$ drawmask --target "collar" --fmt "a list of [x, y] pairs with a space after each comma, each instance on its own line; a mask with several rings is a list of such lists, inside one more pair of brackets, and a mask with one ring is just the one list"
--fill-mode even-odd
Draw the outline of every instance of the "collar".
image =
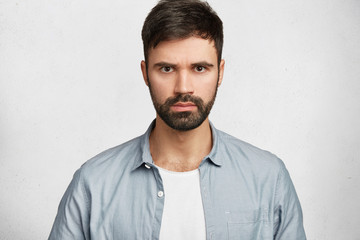
[[[155, 126], [157, 120], [153, 120], [152, 122], [145, 133], [141, 136], [140, 137], [140, 144], [141, 158], [136, 159], [134, 163], [133, 170], [134, 170], [141, 166], [141, 165], [146, 164], [150, 166], [154, 166], [154, 163], [150, 152], [150, 148], [149, 139], [151, 132]], [[219, 132], [213, 125], [209, 120], [212, 133], [213, 143], [213, 144], [212, 148], [209, 154], [205, 157], [200, 165], [201, 165], [207, 160], [213, 163], [213, 164], [217, 166], [221, 166], [222, 165], [222, 161], [219, 155], [219, 144], [220, 144], [219, 140], [220, 136]]]

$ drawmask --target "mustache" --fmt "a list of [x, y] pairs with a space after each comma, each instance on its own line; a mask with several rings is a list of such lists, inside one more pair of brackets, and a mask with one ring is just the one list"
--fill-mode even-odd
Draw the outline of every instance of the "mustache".
[[184, 95], [178, 95], [174, 97], [170, 97], [165, 101], [164, 105], [169, 106], [171, 106], [179, 102], [191, 102], [197, 106], [199, 108], [201, 108], [203, 105], [204, 104], [202, 99], [198, 97], [190, 95], [191, 94], [186, 94]]

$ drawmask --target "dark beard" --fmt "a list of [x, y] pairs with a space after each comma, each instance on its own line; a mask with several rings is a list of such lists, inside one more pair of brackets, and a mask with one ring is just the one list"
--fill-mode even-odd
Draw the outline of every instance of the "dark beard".
[[[199, 97], [188, 94], [179, 95], [174, 97], [170, 97], [166, 100], [164, 104], [160, 104], [156, 99], [151, 88], [150, 81], [149, 79], [149, 88], [153, 104], [157, 113], [160, 117], [167, 125], [173, 129], [181, 131], [186, 131], [194, 129], [200, 126], [205, 120], [208, 116], [210, 112], [215, 101], [217, 90], [217, 85], [215, 91], [215, 92], [211, 100], [206, 103]], [[178, 112], [172, 112], [169, 107], [179, 102], [191, 102], [197, 106], [197, 111], [195, 112], [190, 111]]]

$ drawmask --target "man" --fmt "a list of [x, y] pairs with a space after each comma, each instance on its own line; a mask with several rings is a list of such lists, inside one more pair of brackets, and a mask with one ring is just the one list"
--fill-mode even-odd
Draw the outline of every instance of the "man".
[[156, 118], [144, 135], [102, 153], [87, 162], [76, 172], [72, 181], [61, 201], [49, 239], [228, 239], [282, 239], [286, 240], [306, 239], [302, 223], [302, 213], [298, 199], [288, 173], [282, 161], [270, 153], [259, 149], [218, 130], [209, 122], [208, 116], [214, 102], [217, 90], [223, 79], [224, 61], [221, 57], [223, 38], [222, 22], [208, 4], [197, 0], [162, 0], [154, 7], [145, 20], [142, 32], [145, 60], [140, 63], [144, 80], [149, 89], [156, 112]]

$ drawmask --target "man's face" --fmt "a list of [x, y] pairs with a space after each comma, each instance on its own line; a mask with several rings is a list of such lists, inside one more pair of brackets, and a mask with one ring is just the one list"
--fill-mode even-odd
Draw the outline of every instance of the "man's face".
[[222, 60], [219, 66], [216, 50], [213, 43], [215, 42], [196, 37], [192, 37], [185, 39], [160, 42], [155, 48], [149, 50], [148, 59], [148, 69], [143, 61], [141, 65], [143, 74], [146, 83], [149, 87], [154, 106], [159, 117], [170, 127], [177, 130], [184, 131], [194, 129], [201, 125], [208, 116], [215, 100], [217, 89], [221, 82], [223, 77], [224, 61]]

